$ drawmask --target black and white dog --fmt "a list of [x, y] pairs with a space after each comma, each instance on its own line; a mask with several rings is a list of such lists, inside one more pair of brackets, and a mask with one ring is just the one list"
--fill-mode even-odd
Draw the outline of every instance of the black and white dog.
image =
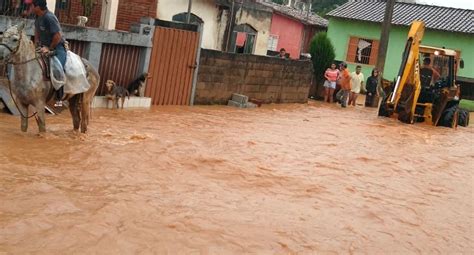
[[140, 93], [143, 89], [145, 86], [146, 80], [148, 77], [148, 73], [143, 73], [136, 79], [129, 84], [127, 88], [129, 92], [130, 95], [135, 96], [143, 96], [143, 92], [141, 93]]

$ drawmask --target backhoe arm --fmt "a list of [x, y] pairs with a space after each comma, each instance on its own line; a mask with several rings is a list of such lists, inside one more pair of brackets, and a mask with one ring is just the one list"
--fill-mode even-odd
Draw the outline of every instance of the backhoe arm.
[[414, 123], [414, 114], [421, 87], [419, 75], [420, 68], [419, 65], [419, 49], [423, 35], [424, 35], [425, 26], [423, 22], [419, 21], [414, 21], [411, 26], [403, 55], [401, 64], [393, 92], [385, 101], [387, 111], [385, 114], [389, 116], [395, 113], [401, 121], [409, 123]]

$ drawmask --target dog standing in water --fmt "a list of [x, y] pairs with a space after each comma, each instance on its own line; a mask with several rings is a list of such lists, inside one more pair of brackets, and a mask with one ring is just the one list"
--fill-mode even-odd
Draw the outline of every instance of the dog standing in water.
[[106, 90], [107, 106], [108, 109], [108, 102], [112, 100], [113, 104], [112, 108], [117, 107], [115, 108], [119, 108], [118, 100], [121, 99], [121, 108], [122, 110], [124, 105], [125, 99], [125, 97], [129, 97], [127, 98], [130, 99], [129, 92], [122, 86], [117, 86], [115, 82], [111, 80], [107, 80], [106, 82], [106, 86], [107, 92]]
[[129, 84], [127, 88], [130, 95], [135, 96], [143, 97], [143, 94], [142, 90], [144, 89], [146, 80], [148, 77], [148, 73], [143, 73], [136, 79]]

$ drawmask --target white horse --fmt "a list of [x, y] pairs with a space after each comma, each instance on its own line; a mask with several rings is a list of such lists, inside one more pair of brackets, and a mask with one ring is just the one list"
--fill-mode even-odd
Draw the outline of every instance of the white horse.
[[[0, 59], [11, 65], [10, 74], [10, 89], [15, 96], [16, 104], [21, 114], [21, 130], [26, 133], [28, 126], [28, 108], [30, 104], [35, 107], [37, 111], [37, 122], [40, 132], [46, 132], [45, 119], [45, 104], [54, 96], [54, 89], [50, 81], [45, 81], [39, 55], [35, 50], [34, 44], [23, 31], [26, 24], [22, 24], [11, 27], [2, 34], [0, 42]], [[69, 100], [69, 107], [73, 121], [74, 130], [78, 131], [80, 126], [82, 134], [86, 132], [89, 121], [89, 116], [91, 103], [99, 84], [100, 78], [98, 73], [87, 60], [82, 59], [86, 69], [88, 82], [90, 83], [90, 89], [84, 93], [73, 95]]]

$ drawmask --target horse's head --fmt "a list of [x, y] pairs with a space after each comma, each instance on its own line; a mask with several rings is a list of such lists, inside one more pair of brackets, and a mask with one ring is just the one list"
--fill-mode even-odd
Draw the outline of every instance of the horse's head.
[[9, 56], [17, 53], [20, 47], [21, 42], [23, 34], [23, 31], [25, 27], [25, 23], [23, 22], [19, 24], [14, 26], [13, 26], [6, 30], [0, 38], [0, 60], [2, 60], [6, 58], [9, 58]]

